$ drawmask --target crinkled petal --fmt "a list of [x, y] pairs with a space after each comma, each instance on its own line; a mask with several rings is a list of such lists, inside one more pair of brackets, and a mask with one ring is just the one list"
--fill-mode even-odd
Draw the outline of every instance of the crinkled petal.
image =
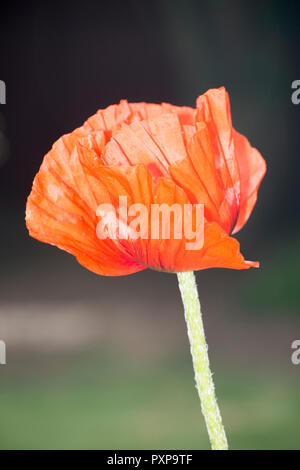
[[[107, 275], [123, 275], [139, 271], [147, 267], [170, 272], [222, 267], [237, 269], [257, 267], [259, 263], [245, 261], [239, 250], [239, 242], [229, 236], [233, 228], [236, 232], [245, 224], [255, 204], [259, 184], [265, 173], [265, 163], [258, 151], [250, 146], [249, 141], [232, 129], [229, 100], [226, 89], [210, 90], [197, 100], [197, 109], [166, 104], [129, 103], [125, 100], [104, 110], [100, 110], [79, 128], [58, 140], [46, 156], [36, 177], [26, 206], [26, 221], [30, 234], [37, 239], [54, 245], [74, 255], [81, 264], [95, 273]], [[204, 204], [204, 244], [192, 249], [187, 248], [191, 241], [185, 230], [185, 222], [179, 214], [185, 215], [185, 205]], [[146, 210], [148, 226], [147, 236], [136, 236], [137, 225], [132, 226], [132, 213], [129, 219], [118, 213], [120, 196], [125, 197], [129, 208], [136, 204]], [[168, 226], [169, 236], [165, 236], [160, 225], [160, 217], [155, 210], [163, 205], [171, 210], [170, 222]], [[197, 211], [194, 206], [191, 210], [191, 226], [198, 229]], [[108, 237], [99, 237], [99, 223], [104, 220]], [[159, 226], [159, 234], [153, 237], [151, 232], [153, 223]], [[182, 235], [178, 238], [178, 230], [181, 226]], [[103, 209], [103, 204], [110, 209]]]
[[231, 119], [230, 104], [228, 95], [224, 87], [221, 88], [208, 90], [205, 94], [200, 96], [197, 100], [197, 121], [206, 123], [208, 127], [211, 138], [216, 166], [227, 202], [230, 206], [231, 216], [231, 230], [237, 221], [240, 199], [240, 181], [239, 170], [235, 154], [232, 123]]
[[129, 125], [123, 125], [122, 129], [114, 132], [112, 138], [105, 148], [103, 154], [103, 159], [107, 165], [131, 165], [144, 164], [154, 176], [169, 176], [169, 165], [184, 158], [186, 154], [185, 144], [179, 119], [176, 114], [163, 114], [147, 121], [134, 122]]
[[[251, 267], [258, 267], [258, 263], [245, 261], [239, 250], [239, 242], [232, 238], [215, 222], [211, 223], [205, 222], [204, 229], [204, 244], [198, 249], [189, 249], [187, 244], [191, 242], [184, 230], [184, 219], [182, 226], [182, 235], [180, 239], [175, 238], [174, 218], [170, 218], [170, 237], [166, 239], [160, 235], [158, 239], [153, 238], [153, 233], [150, 229], [154, 220], [156, 224], [160, 224], [153, 214], [153, 204], [165, 205], [169, 208], [176, 204], [181, 210], [181, 214], [184, 214], [184, 205], [189, 203], [189, 199], [183, 190], [168, 178], [160, 177], [156, 183], [153, 177], [144, 165], [130, 167], [102, 167], [97, 170], [98, 176], [106, 187], [117, 210], [118, 195], [126, 196], [129, 205], [140, 204], [147, 208], [148, 219], [148, 227], [147, 238], [137, 238], [131, 237], [130, 220], [127, 221], [128, 225], [128, 239], [120, 239], [119, 242], [125, 251], [139, 263], [147, 266], [153, 269], [172, 272], [204, 269], [214, 267], [220, 267], [236, 269], [247, 269]], [[193, 215], [193, 226], [195, 220]]]
[[239, 167], [241, 186], [241, 193], [239, 215], [235, 226], [233, 232], [234, 233], [238, 232], [246, 223], [252, 211], [257, 199], [257, 192], [260, 184], [266, 172], [266, 165], [265, 161], [257, 149], [253, 148], [246, 137], [235, 131], [234, 132], [235, 153]]
[[201, 123], [197, 127], [195, 134], [191, 137], [187, 146], [187, 157], [170, 166], [169, 171], [171, 176], [176, 183], [184, 189], [193, 203], [201, 203], [205, 205], [205, 217], [209, 222], [216, 221], [225, 231], [230, 232], [232, 221], [231, 207], [226, 196], [226, 190], [220, 182], [220, 176], [217, 170], [212, 144], [211, 138], [208, 127], [205, 123]]
[[30, 235], [39, 240], [56, 246], [74, 255], [81, 264], [95, 273], [105, 275], [123, 275], [146, 269], [121, 249], [123, 248], [113, 240], [99, 240], [96, 234], [97, 221], [96, 211], [99, 204], [110, 202], [110, 197], [105, 187], [95, 175], [96, 169], [102, 164], [94, 151], [78, 145], [71, 153], [73, 135], [68, 135], [59, 140], [45, 157], [41, 167], [34, 180], [32, 190], [27, 202], [26, 211], [26, 222]]

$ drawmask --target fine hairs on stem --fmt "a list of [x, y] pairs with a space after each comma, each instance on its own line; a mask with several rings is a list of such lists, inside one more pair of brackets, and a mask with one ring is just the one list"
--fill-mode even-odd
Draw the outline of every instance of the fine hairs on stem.
[[220, 411], [217, 403], [212, 375], [210, 369], [207, 344], [206, 343], [200, 305], [194, 272], [190, 271], [188, 272], [177, 273], [180, 291], [184, 307], [185, 319], [186, 321], [195, 376], [196, 385], [200, 399], [202, 412], [204, 416], [211, 444], [213, 450], [228, 450], [227, 440], [223, 426]]

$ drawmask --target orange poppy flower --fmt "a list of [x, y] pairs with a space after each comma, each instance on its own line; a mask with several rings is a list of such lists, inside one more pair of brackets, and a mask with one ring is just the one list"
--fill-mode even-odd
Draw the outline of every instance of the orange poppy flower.
[[[257, 262], [245, 261], [240, 252], [238, 241], [230, 236], [242, 228], [248, 219], [256, 202], [258, 188], [266, 170], [265, 161], [257, 150], [253, 148], [245, 137], [233, 129], [228, 95], [224, 88], [210, 90], [198, 98], [196, 108], [179, 107], [168, 104], [129, 103], [125, 100], [104, 110], [100, 110], [80, 127], [59, 139], [44, 158], [42, 165], [34, 180], [32, 190], [28, 198], [26, 210], [26, 222], [31, 236], [41, 241], [52, 244], [74, 255], [81, 264], [93, 272], [103, 275], [125, 275], [149, 268], [172, 272], [177, 272], [217, 267], [240, 269], [259, 266]], [[97, 235], [98, 214], [97, 209], [100, 204], [108, 203], [117, 209], [119, 196], [125, 196], [130, 204], [143, 204], [151, 213], [153, 204], [178, 204], [181, 208], [186, 204], [204, 204], [204, 244], [200, 249], [186, 250], [186, 236], [176, 240], [173, 231], [169, 239], [117, 238], [100, 239]]]

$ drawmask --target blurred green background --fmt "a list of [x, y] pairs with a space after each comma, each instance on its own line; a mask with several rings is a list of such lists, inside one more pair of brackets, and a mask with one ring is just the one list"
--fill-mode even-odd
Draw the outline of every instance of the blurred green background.
[[[37, 370], [29, 372], [30, 380], [23, 378], [29, 364], [22, 363], [22, 372], [16, 377], [13, 373], [1, 388], [1, 449], [8, 449], [99, 449], [209, 449], [209, 444], [193, 383], [190, 364], [182, 358], [139, 364], [131, 357], [126, 359], [122, 353], [114, 354], [108, 349], [101, 351], [86, 353], [62, 359], [58, 368], [55, 360], [34, 361]], [[297, 449], [299, 445], [299, 380], [256, 371], [219, 367], [214, 375], [230, 448], [235, 449]]]
[[291, 103], [291, 82], [300, 78], [299, 26], [299, 5], [293, 2], [181, 1], [155, 0], [145, 3], [133, 0], [128, 2], [84, 2], [28, 2], [16, 8], [11, 3], [4, 6], [0, 21], [1, 62], [0, 79], [6, 82], [8, 104], [0, 106], [0, 206], [2, 215], [0, 237], [0, 337], [7, 345], [7, 364], [0, 367], [0, 449], [199, 449], [210, 448], [195, 387], [184, 318], [175, 275], [147, 271], [122, 278], [99, 277], [83, 269], [71, 256], [29, 238], [24, 223], [25, 200], [43, 156], [58, 137], [79, 125], [99, 108], [126, 98], [132, 101], [167, 101], [181, 105], [194, 105], [195, 98], [209, 88], [224, 85], [230, 93], [234, 126], [248, 137], [266, 159], [268, 168], [253, 215], [238, 237], [245, 259], [260, 260], [261, 269], [248, 271], [210, 270], [196, 273], [217, 393], [231, 449], [300, 449], [300, 367], [291, 363], [292, 341], [300, 339], [299, 240], [299, 108]]

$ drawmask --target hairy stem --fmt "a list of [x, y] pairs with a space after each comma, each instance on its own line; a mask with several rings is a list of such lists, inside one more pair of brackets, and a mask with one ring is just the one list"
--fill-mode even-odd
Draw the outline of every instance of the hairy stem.
[[196, 385], [200, 399], [202, 412], [204, 416], [212, 448], [215, 450], [228, 450], [228, 445], [224, 429], [222, 424], [222, 420], [216, 399], [214, 386], [212, 376], [210, 369], [207, 344], [206, 343], [200, 305], [197, 288], [193, 271], [187, 272], [177, 273], [181, 295], [184, 307], [185, 316], [194, 368]]

